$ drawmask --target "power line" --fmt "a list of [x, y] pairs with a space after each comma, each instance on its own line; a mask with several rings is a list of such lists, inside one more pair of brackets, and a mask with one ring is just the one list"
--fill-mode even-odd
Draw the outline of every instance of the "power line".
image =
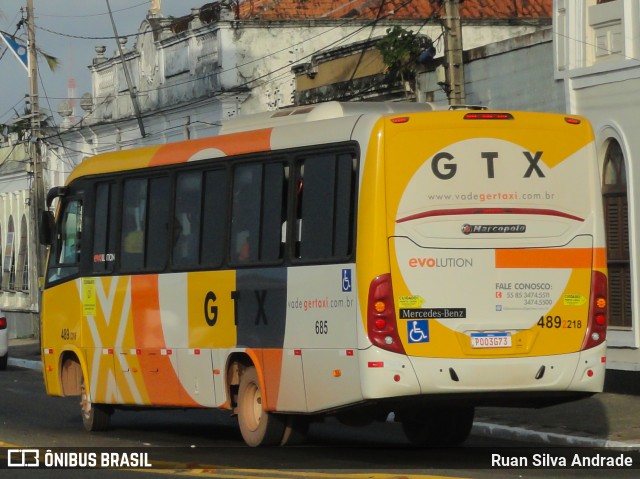
[[[40, 17], [65, 18], [89, 18], [91, 17], [106, 16], [110, 14], [107, 12], [91, 14], [83, 15], [60, 15], [43, 13], [39, 12], [38, 15]], [[125, 7], [120, 9], [114, 9], [112, 13], [117, 13], [125, 11], [132, 10], [144, 5], [148, 5], [148, 1], [145, 1], [129, 7]]]

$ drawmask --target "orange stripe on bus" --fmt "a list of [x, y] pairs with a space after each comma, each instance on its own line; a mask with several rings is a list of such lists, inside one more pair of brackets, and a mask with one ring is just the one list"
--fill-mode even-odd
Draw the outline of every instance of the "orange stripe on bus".
[[170, 143], [161, 147], [151, 160], [149, 166], [158, 166], [186, 162], [196, 154], [202, 150], [211, 149], [219, 150], [227, 156], [272, 150], [271, 149], [271, 138], [272, 128], [248, 132], [243, 132], [199, 139], [178, 143]]
[[496, 250], [496, 255], [495, 262], [496, 268], [591, 268], [593, 263], [593, 268], [599, 268], [606, 267], [606, 256], [604, 248], [596, 248], [595, 251], [589, 248], [565, 248], [561, 249], [502, 249]]
[[136, 347], [142, 350], [139, 360], [142, 368], [144, 382], [152, 405], [175, 405], [198, 406], [184, 389], [178, 378], [169, 354], [162, 354], [162, 349], [166, 349], [166, 344], [163, 333], [160, 314], [158, 275], [137, 275], [131, 277], [131, 306]]
[[265, 409], [268, 410], [275, 410], [277, 407], [280, 385], [283, 353], [283, 349], [266, 349], [262, 350], [263, 357], [264, 379], [265, 387], [267, 391]]

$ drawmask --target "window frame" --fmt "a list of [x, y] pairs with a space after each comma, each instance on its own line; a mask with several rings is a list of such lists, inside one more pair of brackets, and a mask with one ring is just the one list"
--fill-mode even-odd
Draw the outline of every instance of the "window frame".
[[[83, 211], [82, 256], [75, 272], [63, 278], [47, 279], [48, 286], [80, 276], [97, 276], [151, 274], [192, 271], [208, 271], [322, 264], [337, 264], [355, 261], [356, 256], [360, 150], [355, 141], [326, 145], [316, 145], [228, 157], [207, 159], [187, 164], [183, 163], [159, 167], [122, 171], [79, 178], [70, 184], [68, 194], [61, 198], [59, 213], [73, 200], [81, 200]], [[295, 228], [290, 227], [296, 222], [298, 172], [297, 165], [306, 158], [323, 155], [335, 156], [337, 166], [341, 155], [348, 155], [354, 163], [352, 167], [348, 249], [348, 254], [317, 258], [296, 258], [295, 253]], [[277, 232], [280, 239], [280, 251], [277, 258], [270, 257], [250, 262], [233, 261], [231, 256], [232, 204], [235, 172], [242, 167], [253, 164], [261, 166], [262, 182], [269, 165], [282, 164], [282, 197], [285, 207], [279, 214], [283, 224]], [[147, 259], [147, 243], [143, 249], [145, 257], [141, 268], [122, 267], [124, 262], [122, 238], [125, 207], [125, 183], [132, 180], [144, 180], [146, 187], [145, 235], [148, 235], [150, 186], [152, 181], [162, 178], [168, 182], [167, 201], [167, 233], [162, 264], [149, 267]], [[193, 264], [184, 264], [174, 261], [174, 229], [176, 225], [178, 178], [185, 174], [200, 174], [201, 189], [198, 261]], [[109, 183], [109, 209], [114, 208], [106, 236], [114, 240], [114, 261], [103, 270], [94, 270], [94, 258], [96, 243], [96, 211], [98, 199], [98, 187]], [[217, 246], [206, 262], [207, 235], [215, 222], [216, 236], [211, 244]], [[56, 237], [52, 246], [52, 254], [58, 255], [60, 219], [56, 217]], [[213, 193], [207, 182], [221, 187]], [[277, 200], [270, 217], [277, 217]], [[271, 247], [275, 237], [274, 229], [271, 233]], [[59, 265], [50, 260], [50, 267]]]

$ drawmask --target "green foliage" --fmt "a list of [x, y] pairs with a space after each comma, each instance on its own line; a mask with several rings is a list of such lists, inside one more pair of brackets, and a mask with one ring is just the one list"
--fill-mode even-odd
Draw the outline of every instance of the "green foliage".
[[415, 78], [415, 70], [416, 60], [423, 48], [422, 42], [415, 33], [400, 26], [394, 26], [386, 30], [386, 36], [381, 39], [377, 44], [377, 48], [381, 54], [383, 62], [391, 73], [395, 73], [399, 75], [403, 81], [409, 80]]

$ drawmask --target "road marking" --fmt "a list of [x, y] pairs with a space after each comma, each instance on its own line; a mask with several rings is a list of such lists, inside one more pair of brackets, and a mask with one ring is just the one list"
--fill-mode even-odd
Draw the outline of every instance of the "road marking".
[[[191, 469], [185, 464], [186, 468], [166, 469], [143, 469], [135, 470], [138, 472], [155, 473], [219, 479], [255, 479], [259, 478], [272, 479], [384, 479], [464, 479], [459, 477], [447, 476], [438, 476], [419, 474], [361, 473], [332, 473], [296, 471], [268, 470], [237, 469], [217, 468], [205, 468]], [[154, 466], [159, 463], [154, 460]], [[171, 464], [167, 462], [167, 466]]]
[[[460, 477], [446, 476], [439, 476], [419, 474], [377, 473], [348, 473], [326, 472], [293, 471], [261, 469], [240, 469], [223, 466], [194, 464], [152, 460], [154, 467], [149, 469], [132, 468], [127, 470], [134, 472], [179, 475], [177, 476], [223, 479], [344, 479], [465, 479]], [[26, 449], [27, 447], [0, 441], [0, 448]], [[7, 457], [0, 454], [0, 457]]]

